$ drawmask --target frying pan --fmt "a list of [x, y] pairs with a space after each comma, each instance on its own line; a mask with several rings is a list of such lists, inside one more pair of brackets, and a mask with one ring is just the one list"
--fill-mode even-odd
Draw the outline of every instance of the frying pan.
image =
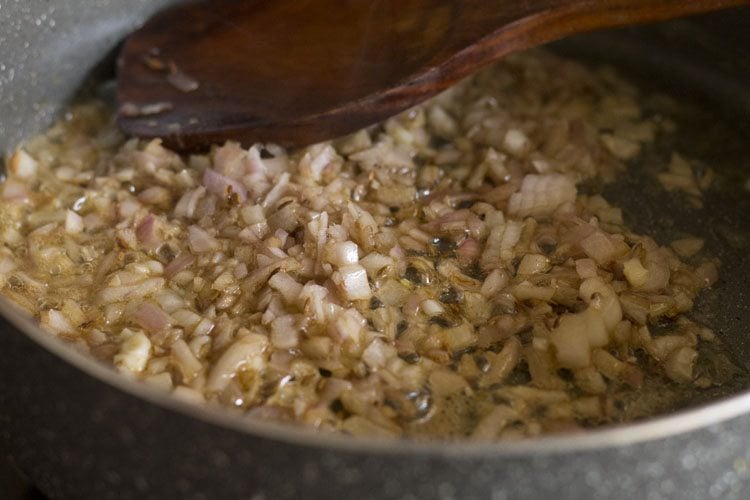
[[[748, 498], [750, 490], [750, 394], [742, 378], [696, 400], [677, 413], [642, 422], [574, 435], [555, 436], [513, 443], [420, 443], [347, 438], [248, 418], [205, 407], [192, 406], [132, 382], [53, 339], [4, 301], [0, 301], [0, 442], [16, 463], [42, 491], [54, 498], [88, 499], [125, 498], [244, 498], [248, 499], [319, 498], [546, 498]], [[605, 196], [624, 209], [626, 220], [634, 229], [659, 235], [667, 242], [672, 235], [690, 233], [707, 239], [707, 252], [722, 259], [721, 280], [698, 304], [696, 318], [713, 326], [739, 365], [747, 369], [750, 352], [750, 295], [748, 291], [750, 236], [750, 194], [743, 186], [750, 174], [750, 58], [750, 9], [739, 10], [675, 22], [583, 36], [555, 45], [551, 49], [576, 57], [617, 63], [626, 74], [709, 111], [684, 117], [684, 137], [675, 147], [708, 160], [720, 174], [716, 187], [706, 195], [704, 212], [685, 209], [678, 199], [667, 195], [646, 172], [654, 163], [638, 165], [617, 185], [605, 188]], [[123, 36], [169, 0], [70, 0], [65, 2], [0, 0], [0, 153], [51, 123], [91, 75], [111, 75], [113, 51]], [[652, 151], [652, 163], [665, 152]]]

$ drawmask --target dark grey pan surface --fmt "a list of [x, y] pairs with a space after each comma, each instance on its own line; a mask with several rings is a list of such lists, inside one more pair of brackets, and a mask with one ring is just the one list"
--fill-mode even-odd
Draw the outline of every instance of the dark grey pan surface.
[[[39, 487], [51, 496], [63, 498], [333, 498], [344, 495], [359, 498], [519, 498], [527, 497], [692, 498], [750, 498], [750, 397], [739, 384], [727, 387], [739, 395], [711, 404], [696, 400], [697, 409], [643, 423], [572, 437], [547, 438], [518, 444], [481, 445], [357, 441], [236, 418], [210, 410], [187, 407], [115, 376], [112, 372], [57, 344], [0, 303], [0, 417], [0, 442]], [[750, 236], [750, 193], [742, 188], [750, 174], [750, 59], [750, 10], [745, 10], [640, 29], [632, 29], [580, 37], [556, 46], [556, 50], [579, 57], [615, 61], [633, 76], [710, 111], [683, 115], [680, 151], [702, 158], [724, 174], [715, 188], [706, 195], [706, 211], [694, 212], [640, 173], [666, 154], [655, 150], [616, 188], [606, 187], [605, 196], [622, 206], [631, 226], [668, 237], [685, 232], [706, 237], [708, 251], [723, 261], [722, 281], [699, 305], [699, 317], [715, 327], [743, 367], [750, 355], [748, 291]], [[0, 1], [0, 152], [42, 128], [59, 112], [126, 32], [166, 2], [150, 0]]]

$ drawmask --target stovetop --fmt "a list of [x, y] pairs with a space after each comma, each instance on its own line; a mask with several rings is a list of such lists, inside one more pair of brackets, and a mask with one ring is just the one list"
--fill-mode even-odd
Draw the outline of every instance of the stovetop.
[[4, 500], [46, 500], [46, 497], [29, 483], [10, 461], [7, 457], [0, 453], [0, 498]]

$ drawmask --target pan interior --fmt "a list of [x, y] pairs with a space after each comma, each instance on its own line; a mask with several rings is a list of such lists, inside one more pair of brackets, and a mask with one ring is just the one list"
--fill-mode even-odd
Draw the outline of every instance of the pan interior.
[[[685, 403], [689, 408], [743, 391], [750, 385], [750, 343], [747, 326], [750, 322], [750, 217], [750, 100], [750, 91], [740, 83], [750, 78], [750, 63], [737, 51], [750, 40], [743, 30], [730, 37], [723, 37], [727, 24], [740, 23], [749, 11], [745, 9], [734, 19], [723, 13], [647, 27], [584, 35], [552, 45], [558, 53], [594, 64], [611, 63], [646, 93], [650, 91], [675, 99], [679, 106], [665, 109], [657, 97], [643, 103], [646, 112], [659, 113], [667, 110], [676, 121], [678, 133], [629, 164], [629, 171], [613, 184], [600, 186], [602, 195], [613, 204], [622, 208], [626, 224], [635, 231], [652, 234], [660, 245], [689, 234], [705, 239], [704, 255], [718, 258], [721, 264], [718, 284], [700, 295], [691, 314], [693, 319], [711, 327], [718, 335], [724, 347], [719, 351], [701, 353], [703, 360], [713, 360], [715, 369], [726, 359], [742, 370], [722, 385], [702, 392]], [[665, 192], [653, 173], [669, 162], [671, 151], [680, 151], [716, 171], [717, 178], [705, 193], [703, 208], [693, 208], [682, 194]]]
[[[750, 262], [747, 258], [750, 247], [750, 219], [745, 216], [750, 208], [750, 196], [746, 187], [750, 170], [750, 139], [736, 117], [726, 110], [739, 111], [738, 103], [750, 102], [734, 92], [733, 78], [720, 79], [693, 78], [694, 71], [707, 74], [717, 71], [702, 61], [685, 62], [688, 57], [679, 50], [667, 51], [659, 58], [645, 60], [633, 56], [646, 50], [634, 30], [583, 37], [554, 47], [560, 53], [600, 63], [605, 60], [620, 67], [624, 75], [638, 81], [645, 90], [659, 89], [691, 104], [676, 110], [680, 133], [675, 135], [674, 144], [647, 151], [616, 184], [601, 186], [604, 196], [615, 205], [622, 207], [627, 224], [637, 231], [655, 235], [659, 243], [663, 244], [688, 234], [704, 238], [706, 242], [705, 254], [718, 257], [722, 263], [719, 283], [711, 290], [703, 294], [694, 312], [693, 318], [712, 327], [732, 354], [732, 361], [745, 370], [721, 386], [703, 392], [699, 398], [690, 402], [691, 407], [744, 390], [748, 384], [746, 360], [750, 354], [750, 342], [746, 339], [750, 310], [747, 288]], [[680, 195], [667, 194], [655, 179], [653, 173], [656, 167], [668, 161], [670, 152], [675, 149], [700, 160], [718, 172], [718, 179], [706, 193], [702, 210], [691, 208]], [[656, 100], [643, 104], [647, 111], [660, 113], [663, 103]], [[104, 65], [112, 69], [111, 58]]]

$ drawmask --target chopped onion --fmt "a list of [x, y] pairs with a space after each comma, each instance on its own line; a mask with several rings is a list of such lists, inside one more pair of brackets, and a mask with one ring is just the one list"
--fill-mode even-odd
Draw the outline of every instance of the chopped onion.
[[693, 347], [682, 347], [677, 349], [668, 356], [664, 365], [664, 369], [667, 376], [672, 380], [679, 383], [687, 383], [692, 381], [693, 375], [693, 368], [695, 361], [698, 356], [698, 352]]
[[670, 245], [672, 248], [680, 257], [687, 258], [691, 257], [699, 252], [704, 247], [704, 240], [699, 238], [686, 238], [672, 241]]
[[450, 211], [436, 219], [421, 226], [423, 230], [433, 233], [456, 233], [463, 234], [467, 229], [471, 237], [479, 238], [484, 228], [483, 222], [474, 213], [467, 209], [458, 209], [460, 210]]
[[577, 192], [575, 185], [569, 177], [559, 174], [538, 175], [530, 174], [523, 178], [520, 191], [511, 195], [508, 204], [508, 213], [523, 217], [531, 215], [546, 215], [550, 214], [561, 205], [575, 200]]
[[661, 290], [667, 286], [671, 275], [668, 262], [665, 255], [662, 250], [654, 241], [649, 238], [645, 238], [641, 241], [646, 252], [644, 265], [648, 272], [648, 278], [646, 282], [638, 288], [641, 290], [655, 292]]
[[526, 254], [521, 260], [517, 270], [517, 274], [522, 275], [528, 275], [546, 272], [550, 266], [550, 262], [548, 258], [540, 254]]
[[136, 373], [143, 371], [150, 356], [152, 346], [151, 342], [145, 334], [139, 331], [135, 332], [125, 329], [122, 334], [127, 338], [121, 343], [119, 352], [114, 356], [113, 361], [116, 366], [121, 370]]
[[236, 279], [240, 280], [246, 277], [249, 273], [247, 266], [247, 264], [243, 262], [241, 262], [235, 266], [234, 271], [233, 271], [235, 279]]
[[99, 294], [100, 300], [105, 303], [118, 302], [129, 300], [135, 298], [142, 298], [162, 289], [166, 280], [159, 278], [151, 278], [136, 284], [124, 286], [111, 286], [103, 288]]
[[492, 297], [504, 288], [506, 287], [509, 281], [509, 277], [507, 273], [504, 269], [494, 269], [489, 274], [482, 285], [481, 292], [485, 297]]
[[171, 201], [171, 194], [166, 188], [159, 186], [153, 186], [146, 189], [138, 194], [138, 200], [143, 203], [153, 205], [159, 205], [168, 206]]
[[598, 275], [596, 262], [589, 258], [583, 258], [575, 261], [576, 272], [581, 279], [584, 279], [596, 277]]
[[350, 265], [357, 264], [359, 261], [359, 250], [357, 244], [351, 241], [336, 242], [330, 250], [328, 261], [333, 264], [340, 267]]
[[348, 300], [368, 300], [372, 295], [367, 276], [366, 270], [359, 264], [343, 266], [332, 275], [332, 279], [338, 286]]
[[65, 225], [65, 229], [68, 234], [78, 234], [82, 232], [84, 228], [83, 218], [79, 215], [71, 210], [66, 211]]
[[195, 355], [183, 339], [179, 339], [171, 345], [171, 360], [179, 369], [185, 382], [190, 382], [203, 370], [203, 366], [201, 362]]
[[284, 351], [276, 351], [272, 352], [268, 362], [268, 366], [273, 369], [280, 372], [288, 372], [292, 363], [294, 359], [294, 355], [285, 349]]
[[[253, 145], [247, 152], [249, 163], [247, 169], [250, 174], [264, 174], [268, 173], [273, 174], [277, 173], [270, 168], [271, 162], [267, 162], [261, 158], [259, 147], [258, 145]], [[267, 148], [270, 148], [270, 145], [266, 145]]]
[[104, 225], [104, 222], [100, 216], [96, 214], [92, 213], [83, 217], [84, 226], [86, 230], [94, 230]]
[[213, 167], [216, 172], [231, 179], [240, 179], [246, 174], [254, 171], [251, 167], [250, 152], [243, 149], [238, 142], [228, 141], [225, 144], [215, 150], [212, 158]]
[[170, 279], [182, 271], [186, 269], [192, 265], [195, 260], [194, 256], [190, 254], [181, 254], [176, 257], [171, 261], [167, 265], [164, 269], [164, 278]]
[[627, 252], [628, 248], [624, 243], [618, 244], [610, 237], [601, 231], [596, 231], [579, 242], [579, 245], [586, 254], [600, 265], [606, 265], [618, 256]]
[[121, 218], [126, 219], [132, 217], [139, 210], [141, 206], [140, 202], [136, 198], [129, 197], [122, 201], [118, 205], [118, 212]]
[[455, 327], [442, 329], [438, 332], [437, 337], [448, 352], [455, 352], [460, 351], [476, 344], [478, 340], [478, 337], [471, 324], [463, 323]]
[[0, 254], [0, 277], [4, 277], [8, 273], [13, 270], [16, 269], [17, 265], [14, 259], [7, 255]]
[[218, 250], [220, 247], [220, 243], [201, 227], [194, 225], [188, 226], [188, 243], [191, 249], [195, 253], [201, 253]]
[[3, 184], [2, 196], [3, 200], [14, 202], [19, 201], [25, 202], [30, 200], [30, 194], [26, 185], [11, 178], [8, 178]]
[[38, 162], [23, 149], [18, 149], [11, 157], [8, 162], [8, 170], [12, 175], [21, 179], [32, 179], [36, 176], [38, 169]]
[[290, 178], [290, 174], [287, 172], [285, 172], [277, 179], [272, 189], [267, 193], [265, 198], [262, 203], [262, 206], [265, 208], [271, 207], [279, 200], [286, 190], [289, 183]]
[[458, 259], [461, 264], [466, 266], [477, 260], [481, 253], [481, 246], [479, 242], [472, 238], [466, 238], [458, 247], [456, 253]]
[[645, 268], [637, 257], [633, 257], [623, 263], [623, 272], [629, 284], [634, 287], [641, 287], [647, 283], [649, 276], [649, 271]]
[[518, 420], [518, 412], [506, 405], [500, 405], [493, 408], [488, 414], [481, 418], [474, 429], [471, 434], [471, 439], [477, 441], [490, 441], [494, 440], [498, 437], [498, 433], [504, 429], [509, 424], [514, 421]]
[[223, 175], [212, 169], [205, 169], [203, 179], [203, 184], [206, 188], [208, 192], [212, 193], [218, 196], [222, 199], [228, 199], [233, 193], [237, 198], [241, 203], [247, 201], [247, 190], [242, 183]]
[[308, 282], [303, 287], [302, 291], [299, 296], [300, 306], [302, 308], [307, 312], [309, 311], [317, 322], [322, 323], [325, 321], [326, 317], [325, 300], [328, 295], [328, 290], [324, 287], [318, 285], [313, 282]]
[[364, 257], [359, 263], [361, 265], [365, 268], [370, 279], [375, 279], [380, 271], [394, 263], [393, 258], [379, 253], [373, 252]]
[[161, 243], [161, 242], [156, 232], [156, 219], [153, 214], [149, 214], [136, 226], [135, 234], [138, 241], [140, 243], [146, 248], [152, 249], [158, 247]]
[[365, 319], [356, 309], [350, 308], [339, 313], [333, 323], [333, 327], [329, 331], [336, 340], [343, 341], [349, 339], [353, 340], [355, 343], [359, 343], [361, 339], [363, 329], [367, 323]]
[[424, 299], [422, 295], [418, 293], [414, 293], [405, 302], [402, 307], [402, 312], [407, 318], [416, 316], [419, 312], [422, 303]]
[[279, 241], [280, 248], [282, 248], [286, 247], [288, 241], [289, 235], [289, 233], [283, 229], [279, 228], [274, 233], [274, 237], [278, 239]]
[[582, 299], [590, 306], [590, 310], [594, 311], [601, 317], [605, 324], [607, 331], [612, 331], [622, 319], [622, 309], [618, 297], [613, 288], [609, 285], [604, 283], [602, 279], [597, 277], [588, 279], [581, 283], [579, 292]]
[[268, 339], [265, 335], [251, 333], [235, 341], [222, 355], [213, 366], [209, 374], [206, 384], [206, 389], [211, 392], [219, 392], [225, 389], [238, 370], [243, 367], [248, 367], [256, 371], [261, 369], [266, 365], [265, 352], [268, 346]]
[[158, 332], [170, 327], [171, 318], [158, 306], [150, 302], [142, 302], [135, 310], [132, 317], [133, 321], [146, 331], [153, 332]]
[[513, 249], [520, 240], [522, 229], [522, 225], [519, 221], [509, 220], [510, 221], [500, 223], [490, 228], [490, 232], [481, 259], [481, 264], [482, 268], [487, 269], [498, 268], [502, 267], [504, 262], [510, 261], [514, 255]]
[[324, 169], [333, 161], [337, 158], [336, 150], [328, 144], [318, 144], [308, 147], [299, 163], [299, 171], [316, 182], [321, 180]]
[[610, 152], [620, 160], [629, 160], [634, 158], [641, 152], [641, 143], [611, 134], [601, 134], [601, 141]]
[[557, 362], [563, 367], [572, 369], [583, 368], [590, 365], [591, 357], [591, 351], [585, 329], [589, 327], [584, 317], [579, 315], [568, 314], [561, 317], [557, 328], [552, 331], [550, 335], [550, 341], [555, 348]]
[[199, 201], [206, 194], [206, 188], [200, 185], [197, 189], [186, 191], [177, 203], [174, 209], [174, 216], [179, 217], [192, 218], [194, 215]]
[[207, 337], [213, 329], [215, 325], [211, 320], [207, 318], [202, 318], [198, 323], [193, 330], [192, 334], [195, 340], [197, 338]]
[[428, 317], [437, 316], [443, 314], [445, 311], [444, 307], [437, 301], [433, 299], [424, 300], [421, 304], [421, 309]]
[[645, 324], [648, 318], [650, 304], [649, 300], [641, 295], [630, 292], [626, 292], [621, 294], [620, 295], [620, 302], [623, 310], [627, 317], [636, 323], [641, 325]]
[[[290, 256], [278, 247], [271, 247], [266, 249], [266, 253], [264, 254], [276, 259], [286, 259]], [[261, 258], [258, 259], [259, 265], [261, 262]]]
[[275, 318], [271, 323], [271, 331], [270, 340], [272, 345], [278, 349], [290, 349], [296, 347], [299, 341], [299, 333], [296, 319], [294, 315], [286, 315]]
[[389, 256], [395, 260], [398, 261], [404, 260], [406, 258], [406, 254], [402, 248], [398, 245], [395, 245], [389, 252]]
[[184, 328], [191, 328], [196, 325], [201, 321], [201, 317], [196, 313], [188, 309], [180, 309], [173, 312], [171, 315], [177, 325], [181, 326]]
[[296, 304], [304, 287], [288, 274], [284, 272], [276, 272], [268, 281], [269, 286], [280, 293], [288, 304]]
[[547, 286], [536, 286], [528, 281], [523, 281], [513, 287], [513, 294], [517, 300], [523, 301], [524, 300], [534, 299], [538, 300], [549, 301], [554, 296], [555, 290], [553, 287]]
[[510, 337], [505, 343], [501, 351], [496, 354], [489, 351], [487, 354], [489, 365], [479, 384], [480, 387], [488, 387], [503, 382], [508, 375], [513, 371], [520, 361], [522, 348], [521, 344], [516, 337]]
[[175, 292], [168, 289], [166, 289], [154, 296], [154, 299], [165, 312], [170, 313], [184, 307], [184, 299]]
[[342, 393], [352, 390], [352, 383], [343, 379], [334, 377], [330, 377], [325, 382], [323, 389], [320, 394], [321, 402], [326, 405], [330, 405], [332, 402], [340, 397]]
[[43, 327], [56, 334], [72, 334], [76, 332], [76, 328], [71, 324], [62, 312], [54, 309], [50, 309], [41, 313], [41, 323]]
[[394, 279], [389, 279], [380, 284], [378, 291], [378, 298], [386, 305], [399, 307], [404, 303], [411, 294], [409, 289], [398, 280]]
[[711, 262], [707, 262], [702, 264], [695, 270], [695, 274], [697, 278], [701, 281], [707, 286], [711, 286], [717, 282], [719, 277], [717, 268], [715, 264]]
[[362, 353], [362, 360], [371, 368], [379, 368], [385, 366], [386, 362], [397, 354], [395, 348], [388, 345], [380, 339], [376, 337]]

